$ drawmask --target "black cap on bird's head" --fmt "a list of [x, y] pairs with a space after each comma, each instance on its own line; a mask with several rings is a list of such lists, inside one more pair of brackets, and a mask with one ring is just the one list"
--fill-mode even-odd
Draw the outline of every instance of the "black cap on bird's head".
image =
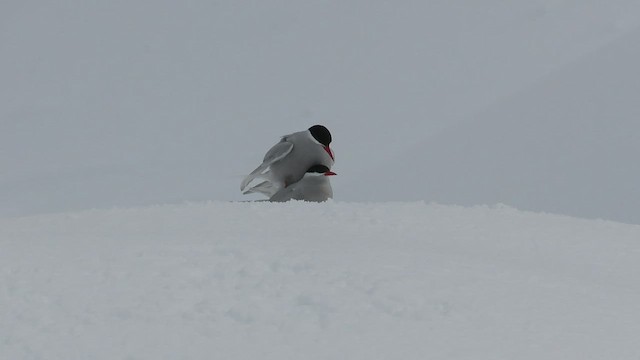
[[334, 160], [334, 156], [329, 146], [332, 140], [331, 134], [325, 126], [321, 125], [313, 125], [308, 130], [312, 136], [319, 144], [323, 145], [324, 150], [328, 153], [332, 160]]
[[308, 129], [313, 137], [315, 139], [321, 144], [327, 146], [331, 143], [332, 139], [331, 133], [329, 131], [325, 126], [321, 125], [315, 125], [313, 126], [312, 126]]

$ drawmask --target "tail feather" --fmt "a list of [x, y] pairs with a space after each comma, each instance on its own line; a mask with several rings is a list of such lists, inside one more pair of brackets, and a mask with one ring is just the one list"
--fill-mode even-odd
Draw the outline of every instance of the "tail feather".
[[270, 197], [274, 195], [279, 189], [278, 187], [269, 181], [263, 181], [263, 182], [243, 192], [243, 194], [258, 193], [264, 194], [268, 197]]
[[263, 163], [263, 164], [258, 167], [248, 175], [244, 178], [241, 184], [240, 190], [243, 191], [251, 181], [255, 180], [254, 179], [263, 175], [262, 173], [267, 169], [268, 165], [267, 165]]

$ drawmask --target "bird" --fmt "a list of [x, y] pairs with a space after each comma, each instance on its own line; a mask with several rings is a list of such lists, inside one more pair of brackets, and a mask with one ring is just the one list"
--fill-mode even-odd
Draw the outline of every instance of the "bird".
[[[335, 161], [334, 153], [330, 147], [332, 139], [330, 131], [324, 125], [314, 125], [305, 130], [282, 136], [280, 141], [268, 150], [263, 159], [262, 164], [245, 177], [241, 183], [240, 190], [246, 193], [262, 193], [271, 197], [279, 191], [301, 180], [309, 168], [315, 165], [324, 165], [330, 170]], [[262, 178], [263, 182], [245, 191], [248, 185], [256, 178]]]
[[338, 175], [331, 171], [326, 165], [314, 165], [309, 168], [301, 180], [285, 188], [281, 189], [269, 198], [269, 201], [276, 202], [283, 202], [291, 200], [301, 200], [313, 202], [323, 202], [333, 197], [333, 193], [329, 178], [331, 176]]

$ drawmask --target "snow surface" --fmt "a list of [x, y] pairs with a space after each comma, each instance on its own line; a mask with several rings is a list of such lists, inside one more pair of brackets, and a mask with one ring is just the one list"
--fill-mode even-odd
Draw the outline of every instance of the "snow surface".
[[640, 281], [640, 226], [519, 211], [505, 206], [464, 208], [423, 203], [349, 203], [333, 201], [320, 204], [293, 202], [280, 204], [218, 202], [92, 211], [0, 219], [0, 354], [3, 359], [515, 359], [638, 359], [640, 355]]
[[45, 212], [190, 201], [241, 200], [238, 184], [279, 136], [320, 122], [332, 129], [337, 157], [334, 190], [337, 199], [349, 201], [421, 200], [468, 205], [505, 203], [519, 208], [640, 223], [640, 201], [636, 184], [640, 183], [640, 167], [632, 160], [638, 148], [640, 89], [637, 70], [640, 16], [639, 0], [419, 1], [356, 0], [352, 1], [166, 1], [2, 0], [0, 6], [0, 216], [30, 215]]

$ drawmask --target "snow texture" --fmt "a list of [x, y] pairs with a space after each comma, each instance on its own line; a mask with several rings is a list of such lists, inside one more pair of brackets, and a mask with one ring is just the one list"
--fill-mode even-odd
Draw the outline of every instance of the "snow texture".
[[505, 206], [465, 208], [422, 203], [328, 203], [207, 203], [91, 211], [0, 220], [0, 354], [7, 359], [300, 359], [635, 359], [640, 358], [640, 284], [636, 279], [640, 266], [640, 226], [523, 212]]

